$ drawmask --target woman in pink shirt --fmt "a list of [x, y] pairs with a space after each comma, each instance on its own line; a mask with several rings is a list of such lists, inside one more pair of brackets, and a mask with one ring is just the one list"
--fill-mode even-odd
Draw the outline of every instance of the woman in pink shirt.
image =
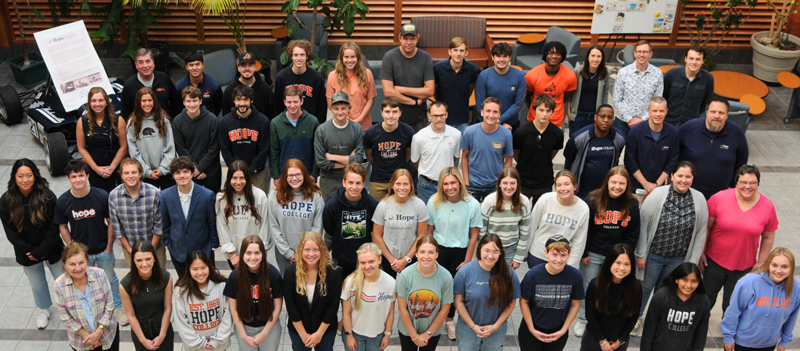
[[326, 95], [329, 107], [330, 108], [332, 96], [335, 92], [344, 91], [349, 95], [351, 105], [351, 109], [348, 117], [355, 122], [360, 124], [365, 131], [372, 125], [371, 112], [377, 92], [373, 75], [371, 70], [366, 69], [363, 59], [362, 53], [358, 45], [351, 41], [344, 43], [341, 47], [334, 70], [330, 72], [327, 81], [327, 88]]
[[744, 165], [737, 170], [735, 177], [736, 188], [719, 191], [708, 200], [709, 219], [708, 224], [708, 234], [704, 254], [700, 257], [699, 265], [704, 271], [704, 277], [706, 292], [713, 308], [719, 291], [724, 287], [723, 296], [723, 313], [728, 307], [733, 290], [738, 280], [762, 264], [772, 249], [778, 225], [778, 221], [774, 205], [768, 198], [758, 192], [760, 173], [755, 165]]

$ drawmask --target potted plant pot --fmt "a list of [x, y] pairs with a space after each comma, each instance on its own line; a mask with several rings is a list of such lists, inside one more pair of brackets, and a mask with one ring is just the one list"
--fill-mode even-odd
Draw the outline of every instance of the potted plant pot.
[[[753, 49], [753, 75], [757, 78], [767, 82], [778, 83], [777, 74], [781, 72], [792, 70], [800, 57], [800, 50], [789, 51], [776, 48], [768, 47], [758, 42], [758, 39], [769, 35], [768, 31], [754, 33], [751, 37], [750, 42]], [[800, 45], [800, 38], [793, 35], [788, 35], [790, 41]]]
[[49, 75], [46, 65], [41, 56], [34, 52], [29, 52], [29, 57], [32, 61], [31, 65], [22, 68], [22, 61], [25, 59], [22, 55], [6, 60], [11, 68], [15, 81], [26, 88], [31, 88], [40, 84], [46, 81]]

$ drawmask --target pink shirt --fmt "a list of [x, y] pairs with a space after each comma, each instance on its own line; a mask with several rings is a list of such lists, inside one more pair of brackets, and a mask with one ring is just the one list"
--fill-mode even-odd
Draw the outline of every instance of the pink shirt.
[[709, 217], [715, 218], [714, 225], [709, 232], [705, 249], [705, 254], [721, 266], [729, 270], [749, 270], [756, 263], [761, 235], [765, 232], [775, 231], [778, 227], [778, 220], [773, 202], [762, 194], [756, 205], [746, 211], [742, 211], [736, 199], [735, 189], [726, 189], [715, 194], [708, 201]]
[[[364, 109], [367, 102], [370, 98], [374, 98], [377, 94], [373, 75], [371, 70], [366, 69], [367, 81], [367, 90], [360, 90], [358, 86], [358, 80], [355, 74], [346, 74], [349, 85], [346, 89], [340, 89], [337, 75], [335, 70], [330, 72], [327, 81], [327, 88], [326, 95], [328, 99], [331, 99], [334, 93], [340, 90], [344, 90], [349, 96], [351, 106], [351, 110], [348, 116], [352, 121], [359, 117]], [[371, 113], [367, 112], [364, 119], [360, 123], [364, 131], [372, 126]]]

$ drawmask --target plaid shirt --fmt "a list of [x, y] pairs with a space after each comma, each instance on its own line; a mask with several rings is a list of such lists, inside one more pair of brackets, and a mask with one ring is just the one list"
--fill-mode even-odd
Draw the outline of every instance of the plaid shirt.
[[123, 184], [118, 186], [109, 193], [109, 208], [111, 223], [117, 239], [125, 237], [131, 245], [144, 241], [151, 242], [153, 235], [162, 235], [162, 224], [160, 208], [160, 190], [155, 186], [142, 182], [139, 192], [136, 197], [131, 197]]
[[[110, 285], [103, 270], [95, 267], [88, 267], [86, 272], [88, 281], [85, 289], [90, 293], [91, 307], [97, 329], [101, 324], [105, 328], [101, 337], [102, 349], [108, 349], [113, 342], [117, 329], [117, 321], [114, 315], [114, 302]], [[84, 339], [77, 334], [78, 330], [83, 329], [90, 331], [78, 293], [69, 274], [65, 273], [56, 279], [54, 289], [57, 296], [56, 307], [62, 321], [68, 330], [70, 346], [76, 350], [89, 350], [93, 349], [84, 344]]]

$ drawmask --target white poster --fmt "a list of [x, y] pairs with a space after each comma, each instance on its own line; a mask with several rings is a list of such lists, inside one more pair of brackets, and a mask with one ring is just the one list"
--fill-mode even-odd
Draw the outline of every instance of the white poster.
[[69, 112], [77, 109], [87, 102], [89, 89], [95, 86], [102, 87], [109, 95], [114, 93], [107, 76], [104, 67], [95, 50], [83, 21], [82, 20], [34, 33], [34, 37], [51, 76], [56, 90], [65, 110]]
[[591, 30], [591, 34], [610, 34], [614, 33], [625, 34], [668, 33], [672, 32], [678, 1], [670, 0], [649, 1], [645, 0], [595, 0], [595, 5], [593, 11], [593, 18]]

